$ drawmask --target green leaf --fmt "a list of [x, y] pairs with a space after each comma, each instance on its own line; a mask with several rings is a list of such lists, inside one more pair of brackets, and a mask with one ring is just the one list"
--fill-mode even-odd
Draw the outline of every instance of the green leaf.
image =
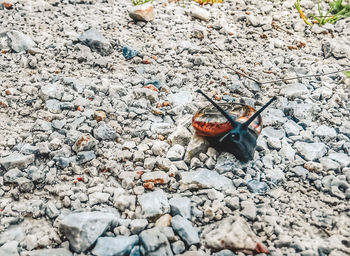
[[349, 79], [350, 77], [350, 71], [345, 71], [343, 72]]

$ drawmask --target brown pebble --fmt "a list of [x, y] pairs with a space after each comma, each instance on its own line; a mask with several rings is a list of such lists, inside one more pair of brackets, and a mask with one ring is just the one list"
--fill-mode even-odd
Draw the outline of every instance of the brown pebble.
[[94, 115], [94, 119], [98, 122], [102, 121], [106, 119], [106, 113], [104, 111], [100, 110], [96, 111], [95, 111]]

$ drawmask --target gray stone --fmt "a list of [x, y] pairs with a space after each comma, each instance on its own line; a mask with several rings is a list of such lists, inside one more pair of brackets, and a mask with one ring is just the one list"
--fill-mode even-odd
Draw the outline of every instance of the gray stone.
[[185, 152], [185, 148], [182, 145], [176, 144], [170, 148], [167, 153], [166, 157], [172, 161], [182, 160]]
[[[249, 225], [243, 218], [235, 216], [236, 217], [228, 217], [221, 221], [209, 225], [205, 227], [202, 233], [202, 240], [205, 246], [217, 250], [228, 249], [234, 251], [243, 250], [247, 253], [253, 254], [254, 253], [268, 252], [266, 247], [262, 245], [258, 237], [254, 234]], [[258, 247], [260, 250], [259, 252], [255, 251]]]
[[247, 219], [252, 220], [252, 221], [256, 219], [257, 211], [256, 207], [254, 203], [250, 201], [243, 201], [244, 202], [241, 202], [242, 211], [241, 209], [240, 214], [247, 218]]
[[158, 190], [153, 192], [141, 195], [138, 200], [141, 206], [143, 215], [146, 218], [150, 218], [154, 217], [170, 212], [170, 208], [168, 200], [166, 195], [164, 191], [162, 190]]
[[187, 147], [187, 150], [185, 156], [185, 161], [189, 161], [194, 157], [196, 157], [199, 153], [203, 153], [207, 151], [209, 147], [209, 142], [205, 138], [200, 136], [194, 135], [189, 143]]
[[97, 241], [96, 245], [92, 251], [93, 254], [99, 256], [119, 256], [130, 255], [130, 253], [133, 247], [138, 244], [139, 239], [137, 235], [133, 235], [131, 236], [103, 237], [98, 238]]
[[46, 215], [50, 218], [52, 219], [57, 217], [59, 214], [59, 212], [55, 204], [53, 203], [55, 202], [49, 201], [46, 205]]
[[187, 197], [174, 197], [170, 199], [169, 202], [171, 209], [171, 214], [172, 216], [179, 215], [190, 220], [191, 218], [191, 200]]
[[109, 193], [98, 192], [94, 192], [89, 195], [89, 204], [92, 206], [96, 204], [99, 204], [108, 202], [110, 195]]
[[145, 21], [143, 22], [153, 21], [155, 17], [155, 13], [153, 5], [149, 3], [145, 3], [147, 4], [138, 5], [134, 6], [128, 10], [129, 14], [130, 17], [136, 21]]
[[217, 162], [215, 166], [215, 171], [216, 171], [221, 174], [233, 171], [235, 165], [236, 166], [238, 162], [238, 161], [233, 155], [227, 152], [224, 152], [220, 154], [217, 160]]
[[264, 193], [269, 189], [268, 185], [264, 182], [262, 182], [255, 180], [250, 180], [247, 182], [247, 186], [250, 191], [254, 193]]
[[55, 99], [50, 99], [46, 101], [46, 106], [47, 110], [48, 110], [52, 113], [60, 113], [61, 111], [61, 105], [60, 101], [59, 101]]
[[165, 184], [169, 182], [170, 180], [170, 179], [167, 173], [163, 171], [155, 171], [151, 172], [147, 172], [142, 175], [142, 177], [141, 177], [143, 182], [152, 182], [156, 184]]
[[54, 248], [52, 249], [43, 249], [26, 252], [22, 252], [21, 255], [22, 256], [49, 256], [47, 255], [54, 256], [71, 256], [73, 255], [68, 249], [64, 248]]
[[138, 99], [145, 98], [151, 102], [157, 102], [158, 100], [158, 96], [157, 92], [154, 91], [147, 88], [138, 88], [134, 90], [133, 91], [134, 96], [135, 94], [135, 99]]
[[281, 141], [278, 139], [270, 137], [268, 137], [267, 140], [267, 144], [271, 149], [275, 149], [277, 150], [281, 149]]
[[34, 125], [33, 126], [32, 131], [38, 131], [47, 132], [51, 132], [52, 130], [52, 125], [51, 123], [41, 119], [37, 119]]
[[340, 164], [337, 162], [333, 160], [328, 157], [324, 157], [320, 159], [320, 163], [321, 163], [325, 171], [334, 170], [336, 170], [340, 168]]
[[84, 151], [88, 151], [94, 149], [96, 146], [98, 142], [97, 140], [93, 138], [90, 134], [84, 134], [78, 138], [72, 147], [72, 149], [76, 152]]
[[288, 161], [293, 161], [295, 158], [296, 151], [293, 148], [287, 141], [283, 139], [282, 142], [281, 148], [279, 152], [279, 154], [283, 157]]
[[304, 97], [309, 94], [309, 91], [305, 85], [297, 83], [298, 84], [288, 84], [282, 87], [280, 91], [280, 94], [285, 96], [288, 98]]
[[327, 125], [320, 125], [320, 127], [319, 125], [315, 131], [315, 135], [317, 136], [326, 137], [332, 138], [336, 136], [337, 134], [334, 128], [326, 126]]
[[285, 122], [283, 126], [285, 131], [288, 137], [289, 136], [294, 136], [299, 135], [299, 134], [302, 129], [303, 128], [298, 125], [298, 124], [291, 120], [287, 120], [289, 121]]
[[313, 116], [315, 107], [313, 103], [300, 103], [296, 101], [292, 101], [294, 102], [290, 102], [290, 107], [292, 108], [292, 112], [295, 118], [296, 118], [300, 120], [309, 120]]
[[136, 196], [135, 195], [131, 195], [116, 193], [116, 192], [114, 193], [113, 202], [114, 206], [118, 209], [122, 211], [126, 210], [124, 209], [135, 210], [136, 198]]
[[104, 122], [100, 122], [98, 127], [93, 130], [94, 137], [99, 140], [115, 140], [117, 137], [117, 132], [113, 128], [108, 125], [107, 126]]
[[330, 153], [328, 157], [332, 160], [340, 164], [341, 167], [346, 167], [350, 166], [350, 156], [344, 153]]
[[228, 197], [224, 199], [226, 206], [230, 208], [231, 210], [235, 210], [240, 209], [239, 197], [238, 199], [238, 197]]
[[23, 169], [27, 167], [29, 165], [33, 163], [35, 158], [34, 155], [24, 155], [17, 152], [15, 152], [6, 157], [0, 158], [0, 164], [4, 169], [9, 170], [15, 168]]
[[101, 212], [80, 212], [76, 213], [72, 213], [64, 217], [62, 221], [59, 224], [59, 228], [60, 232], [66, 236], [70, 244], [70, 248], [74, 251], [79, 253], [87, 250], [97, 239], [101, 235], [102, 235], [109, 226], [114, 218], [114, 214]]
[[136, 247], [135, 245], [131, 251], [129, 256], [142, 256], [140, 248], [140, 246], [136, 245]]
[[173, 251], [175, 255], [179, 254], [185, 251], [186, 248], [184, 242], [180, 240], [177, 241], [171, 244], [172, 250]]
[[257, 27], [262, 25], [261, 22], [261, 18], [253, 15], [247, 15], [246, 18], [247, 18], [247, 22], [248, 24], [254, 26], [252, 27]]
[[15, 169], [12, 169], [8, 171], [4, 174], [3, 179], [4, 183], [11, 183], [15, 182], [15, 180], [21, 177], [25, 176], [25, 173], [21, 171], [17, 168], [13, 168]]
[[18, 31], [13, 30], [8, 32], [7, 31], [7, 36], [9, 39], [9, 47], [13, 50], [18, 53], [24, 51], [26, 51], [36, 46], [36, 43], [28, 36]]
[[107, 39], [99, 32], [95, 29], [91, 28], [83, 33], [79, 38], [79, 41], [86, 45], [91, 49], [95, 51], [96, 51], [103, 56], [105, 56], [110, 55], [113, 51], [113, 49], [111, 45]]
[[0, 255], [7, 256], [19, 256], [18, 249], [18, 242], [16, 241], [11, 241], [7, 242], [3, 245], [0, 248]]
[[306, 160], [311, 161], [319, 159], [324, 156], [327, 152], [327, 148], [325, 144], [321, 143], [309, 143], [297, 141], [294, 145], [294, 147], [301, 156]]
[[264, 136], [272, 138], [279, 139], [279, 140], [283, 138], [284, 136], [285, 138], [285, 133], [283, 129], [274, 129], [273, 127], [267, 126], [269, 127], [264, 127], [264, 129], [263, 129], [261, 134]]
[[204, 21], [208, 21], [210, 18], [210, 13], [206, 10], [203, 8], [196, 6], [192, 6], [190, 10], [190, 15], [193, 17]]
[[35, 183], [42, 183], [45, 179], [45, 175], [46, 175], [43, 169], [39, 169], [35, 166], [30, 166], [27, 170], [28, 178], [32, 180]]
[[24, 177], [20, 177], [15, 180], [15, 182], [17, 185], [20, 192], [27, 193], [32, 192], [34, 189], [34, 183], [30, 180]]
[[78, 152], [76, 160], [78, 164], [82, 164], [90, 161], [96, 158], [95, 152], [93, 151], [80, 151], [82, 152]]
[[133, 219], [130, 224], [130, 230], [132, 234], [138, 234], [146, 228], [148, 224], [148, 221], [145, 219]]
[[49, 147], [49, 143], [47, 142], [41, 142], [37, 143], [37, 145], [39, 150], [39, 154], [44, 155], [45, 155], [51, 152], [50, 148]]
[[322, 50], [325, 57], [326, 58], [331, 57], [331, 56], [337, 59], [344, 58], [350, 58], [350, 43], [346, 40], [342, 38], [334, 38], [332, 39], [328, 39], [323, 41], [322, 44]]
[[281, 169], [277, 168], [273, 169], [265, 169], [265, 175], [266, 179], [270, 181], [275, 184], [279, 184], [281, 182], [285, 180], [285, 176], [283, 171]]
[[223, 249], [225, 250], [222, 250], [213, 254], [213, 256], [235, 256], [237, 255], [233, 252], [227, 249]]
[[214, 188], [218, 190], [224, 190], [231, 189], [235, 188], [232, 182], [232, 180], [219, 174], [215, 171], [211, 171], [207, 169], [201, 169], [197, 171], [187, 172], [185, 172], [181, 173], [181, 178], [180, 182], [181, 188], [185, 190], [188, 189]]
[[150, 255], [154, 256], [159, 255], [169, 256], [173, 254], [171, 250], [170, 245], [165, 235], [157, 228], [153, 228], [151, 229], [145, 230], [141, 233], [139, 237], [140, 239], [141, 249], [142, 255]]
[[157, 159], [153, 157], [148, 157], [150, 158], [145, 158], [144, 163], [144, 168], [146, 169], [153, 170], [153, 167], [154, 169], [156, 162], [157, 164]]
[[49, 83], [51, 84], [47, 84], [41, 87], [39, 93], [41, 98], [46, 101], [50, 99], [52, 99], [61, 100], [63, 96], [64, 92], [64, 90], [63, 86], [57, 83]]
[[168, 97], [169, 101], [171, 102], [173, 106], [186, 105], [192, 102], [192, 96], [191, 92], [187, 91], [183, 91], [173, 94], [169, 94]]
[[39, 152], [39, 150], [38, 146], [34, 146], [27, 143], [26, 143], [21, 147], [20, 152], [21, 153], [27, 155], [35, 154]]
[[160, 156], [164, 156], [168, 150], [170, 146], [170, 145], [164, 141], [161, 141], [157, 140], [159, 141], [155, 141], [152, 147], [152, 151], [154, 155]]
[[308, 170], [300, 166], [297, 166], [293, 168], [290, 170], [296, 174], [296, 176], [303, 178], [304, 180], [309, 172]]
[[198, 233], [196, 229], [192, 226], [192, 223], [185, 218], [179, 215], [175, 215], [171, 220], [171, 225], [176, 234], [178, 234], [181, 238], [188, 246], [192, 245], [197, 244], [200, 242]]
[[[17, 241], [18, 243], [22, 242], [25, 238], [26, 237], [24, 229], [18, 225], [15, 225], [11, 226], [6, 230], [4, 232], [0, 233], [0, 245], [4, 245], [7, 242], [13, 241]], [[10, 247], [11, 247], [14, 245], [12, 244]]]

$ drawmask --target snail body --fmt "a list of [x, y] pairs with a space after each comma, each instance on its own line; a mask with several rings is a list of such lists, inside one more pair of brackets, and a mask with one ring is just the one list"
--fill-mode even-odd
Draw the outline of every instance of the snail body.
[[253, 159], [256, 145], [256, 141], [262, 130], [262, 119], [260, 115], [277, 97], [274, 97], [260, 109], [257, 111], [252, 107], [245, 104], [237, 103], [216, 103], [200, 90], [196, 91], [201, 94], [212, 104], [203, 108], [196, 112], [192, 119], [192, 124], [198, 135], [201, 136], [206, 137], [213, 147], [219, 150], [229, 152], [235, 155], [236, 158], [241, 161], [248, 161]]

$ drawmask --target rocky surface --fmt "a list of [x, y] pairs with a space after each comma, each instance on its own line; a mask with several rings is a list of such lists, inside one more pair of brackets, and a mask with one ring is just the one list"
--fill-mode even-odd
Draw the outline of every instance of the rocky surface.
[[[10, 0], [0, 4], [0, 157], [0, 255], [22, 256], [61, 255], [242, 255], [249, 253], [280, 255], [350, 255], [350, 106], [349, 102], [350, 80], [344, 74], [331, 72], [349, 67], [350, 18], [341, 20], [334, 24], [306, 26], [293, 6], [294, 1], [252, 1], [228, 0], [221, 4], [201, 6], [190, 0], [177, 1], [157, 0], [145, 6], [133, 7], [131, 1], [75, 0], [59, 0], [24, 1]], [[262, 114], [264, 128], [258, 139], [254, 160], [242, 164], [231, 154], [217, 151], [204, 139], [195, 135], [191, 123], [193, 113], [209, 103], [196, 92], [199, 88], [217, 101], [226, 102], [239, 101], [258, 108], [276, 94], [279, 99]], [[332, 73], [327, 75], [260, 84], [239, 75], [227, 66], [263, 81], [306, 75]], [[301, 1], [305, 13], [317, 12], [317, 1]]]

